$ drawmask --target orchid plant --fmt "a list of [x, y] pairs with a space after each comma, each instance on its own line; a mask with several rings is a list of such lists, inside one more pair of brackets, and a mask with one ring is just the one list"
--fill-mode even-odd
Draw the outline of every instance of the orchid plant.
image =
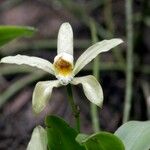
[[57, 80], [45, 81], [38, 82], [35, 87], [33, 94], [32, 101], [32, 106], [35, 113], [39, 113], [43, 110], [51, 96], [52, 90], [55, 87], [59, 87], [64, 85], [73, 84], [73, 85], [82, 84], [83, 88], [83, 90], [88, 100], [97, 105], [98, 106], [102, 106], [103, 98], [103, 94], [101, 86], [94, 76], [90, 75], [81, 77], [75, 77], [80, 70], [90, 62], [100, 53], [105, 52], [118, 45], [123, 42], [122, 40], [117, 38], [115, 39], [108, 40], [104, 40], [95, 44], [90, 47], [79, 57], [74, 66], [73, 47], [73, 33], [71, 25], [68, 23], [63, 23], [60, 28], [59, 30], [57, 44], [57, 55], [55, 56], [53, 64], [50, 62], [46, 60], [41, 58], [22, 55], [11, 56], [5, 57], [1, 59], [1, 63], [5, 63], [23, 65], [21, 64], [27, 65], [32, 67], [36, 67], [53, 75], [57, 78]]
[[[21, 55], [11, 56], [5, 57], [1, 59], [0, 63], [5, 63], [22, 65], [22, 64], [34, 67], [36, 67], [53, 75], [58, 79], [51, 81], [46, 81], [38, 82], [34, 90], [32, 99], [33, 107], [34, 112], [38, 114], [43, 110], [51, 96], [52, 90], [55, 87], [63, 86], [67, 86], [69, 101], [72, 107], [72, 110], [76, 119], [77, 130], [71, 127], [62, 119], [60, 117], [51, 115], [46, 117], [45, 122], [45, 128], [38, 126], [34, 128], [31, 138], [26, 150], [93, 150], [104, 150], [102, 149], [111, 150], [109, 149], [118, 150], [146, 150], [150, 149], [150, 121], [130, 121], [122, 125], [114, 134], [107, 132], [100, 131], [91, 135], [80, 133], [79, 113], [76, 106], [74, 102], [71, 88], [71, 84], [76, 85], [81, 83], [83, 87], [83, 90], [88, 100], [97, 105], [98, 106], [102, 106], [103, 98], [103, 94], [101, 86], [94, 76], [90, 75], [81, 77], [75, 77], [80, 70], [97, 56], [100, 52], [105, 52], [123, 42], [121, 39], [104, 40], [95, 44], [90, 47], [79, 57], [74, 66], [73, 47], [73, 34], [72, 29], [69, 23], [63, 23], [60, 28], [58, 36], [57, 49], [57, 54], [55, 58], [53, 63], [50, 62], [41, 58]], [[36, 30], [30, 27], [10, 26], [0, 26], [0, 47], [12, 40], [18, 37], [25, 36], [29, 36], [33, 34]]]

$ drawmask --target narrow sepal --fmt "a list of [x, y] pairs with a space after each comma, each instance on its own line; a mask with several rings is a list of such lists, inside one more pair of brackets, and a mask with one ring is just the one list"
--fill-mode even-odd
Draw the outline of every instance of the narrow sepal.
[[72, 28], [70, 24], [66, 22], [67, 23], [63, 23], [60, 28], [59, 31], [58, 35], [57, 48], [57, 52], [58, 54], [63, 53], [67, 53], [71, 55], [73, 55], [73, 33]]
[[103, 93], [101, 85], [99, 83], [94, 76], [90, 75], [82, 77], [77, 77], [73, 79], [72, 84], [76, 85], [78, 84], [82, 84], [83, 89], [86, 96], [89, 101], [95, 104], [100, 107], [102, 106], [103, 102]]
[[20, 55], [19, 54], [15, 56], [8, 56], [1, 59], [0, 63], [16, 64], [19, 65], [27, 65], [32, 67], [36, 67], [40, 69], [42, 69], [42, 70], [54, 75], [54, 71], [53, 66], [50, 62], [44, 59], [37, 57], [32, 56]]
[[60, 86], [59, 82], [58, 80], [54, 80], [52, 81], [46, 81], [38, 82], [35, 87], [32, 98], [32, 104], [33, 112], [37, 114], [38, 114], [44, 109], [47, 104], [49, 99], [50, 99], [52, 92], [53, 88], [56, 87]]
[[91, 61], [99, 54], [103, 52], [105, 52], [109, 50], [123, 42], [121, 39], [119, 39], [115, 38], [117, 39], [105, 40], [104, 40], [95, 44], [90, 47], [78, 58], [73, 71], [75, 75], [85, 66]]

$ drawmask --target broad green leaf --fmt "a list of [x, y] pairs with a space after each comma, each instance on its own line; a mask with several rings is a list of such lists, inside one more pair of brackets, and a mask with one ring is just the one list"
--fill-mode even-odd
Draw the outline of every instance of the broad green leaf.
[[46, 119], [46, 123], [48, 138], [48, 146], [50, 150], [85, 150], [85, 148], [78, 143], [75, 139], [77, 135], [77, 134], [76, 130], [75, 130], [68, 125], [65, 121], [58, 117], [54, 116], [48, 116]]
[[125, 146], [126, 150], [149, 150], [150, 148], [150, 121], [141, 122], [139, 121], [132, 121], [128, 122], [122, 125], [115, 133], [115, 135], [119, 137], [123, 142]]
[[47, 150], [47, 134], [45, 130], [45, 129], [40, 126], [37, 126], [33, 131], [31, 139], [28, 145], [27, 150]]
[[0, 27], [0, 46], [1, 46], [7, 43], [16, 38], [23, 36], [30, 36], [37, 30], [31, 27], [23, 26], [6, 26], [8, 25], [4, 26], [5, 25], [1, 26]]
[[88, 136], [84, 134], [79, 134], [76, 138], [76, 139], [78, 142], [86, 147], [86, 150], [125, 150], [124, 146], [122, 142], [118, 137], [113, 134], [106, 132], [102, 132], [98, 133]]
[[86, 76], [80, 77], [75, 77], [71, 83], [75, 85], [80, 84], [82, 84], [85, 96], [86, 96], [89, 101], [100, 107], [102, 106], [103, 102], [103, 93], [101, 85], [99, 83], [94, 76], [90, 75]]
[[77, 63], [76, 61], [74, 69], [73, 71], [75, 75], [85, 66], [91, 61], [99, 54], [103, 52], [105, 52], [113, 48], [123, 42], [121, 39], [119, 39], [115, 38], [117, 39], [105, 40], [104, 40], [95, 44], [90, 47], [82, 54], [81, 55], [77, 60]]
[[54, 80], [50, 81], [42, 81], [37, 83], [33, 92], [32, 100], [32, 104], [33, 112], [37, 114], [41, 112], [46, 106], [48, 102], [48, 101], [51, 97], [52, 91], [54, 87], [59, 87], [60, 85], [58, 80]]

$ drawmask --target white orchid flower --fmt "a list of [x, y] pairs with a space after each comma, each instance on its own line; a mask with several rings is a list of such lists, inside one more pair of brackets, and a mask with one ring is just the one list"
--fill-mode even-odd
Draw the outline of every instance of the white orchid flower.
[[37, 113], [41, 112], [43, 110], [51, 96], [52, 91], [54, 87], [58, 87], [64, 85], [71, 84], [75, 85], [80, 84], [82, 84], [83, 88], [83, 90], [88, 100], [97, 105], [97, 106], [101, 106], [103, 101], [103, 94], [101, 86], [94, 76], [90, 75], [82, 77], [75, 77], [76, 74], [85, 66], [96, 57], [99, 53], [107, 51], [123, 42], [121, 39], [118, 39], [104, 40], [95, 44], [90, 47], [79, 57], [74, 66], [73, 47], [73, 35], [72, 28], [69, 23], [63, 23], [59, 29], [57, 45], [57, 54], [54, 60], [53, 64], [50, 62], [41, 58], [21, 55], [11, 56], [5, 57], [1, 59], [1, 63], [5, 63], [23, 65], [21, 64], [27, 65], [41, 69], [53, 75], [57, 78], [57, 80], [47, 81], [42, 81], [37, 83], [34, 90], [32, 100], [32, 104], [34, 112]]

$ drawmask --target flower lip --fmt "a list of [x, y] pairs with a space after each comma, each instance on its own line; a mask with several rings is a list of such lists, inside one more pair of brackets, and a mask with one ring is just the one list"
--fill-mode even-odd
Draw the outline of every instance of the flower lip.
[[67, 85], [73, 78], [73, 56], [67, 53], [61, 53], [57, 55], [54, 59], [54, 64], [53, 62], [55, 73], [56, 78], [60, 81], [60, 84], [65, 85]]
[[73, 56], [69, 54], [65, 53], [61, 53], [57, 55], [54, 59], [54, 63], [53, 63], [55, 71], [55, 75], [58, 76], [56, 75], [66, 76], [70, 76], [72, 74], [73, 68]]

